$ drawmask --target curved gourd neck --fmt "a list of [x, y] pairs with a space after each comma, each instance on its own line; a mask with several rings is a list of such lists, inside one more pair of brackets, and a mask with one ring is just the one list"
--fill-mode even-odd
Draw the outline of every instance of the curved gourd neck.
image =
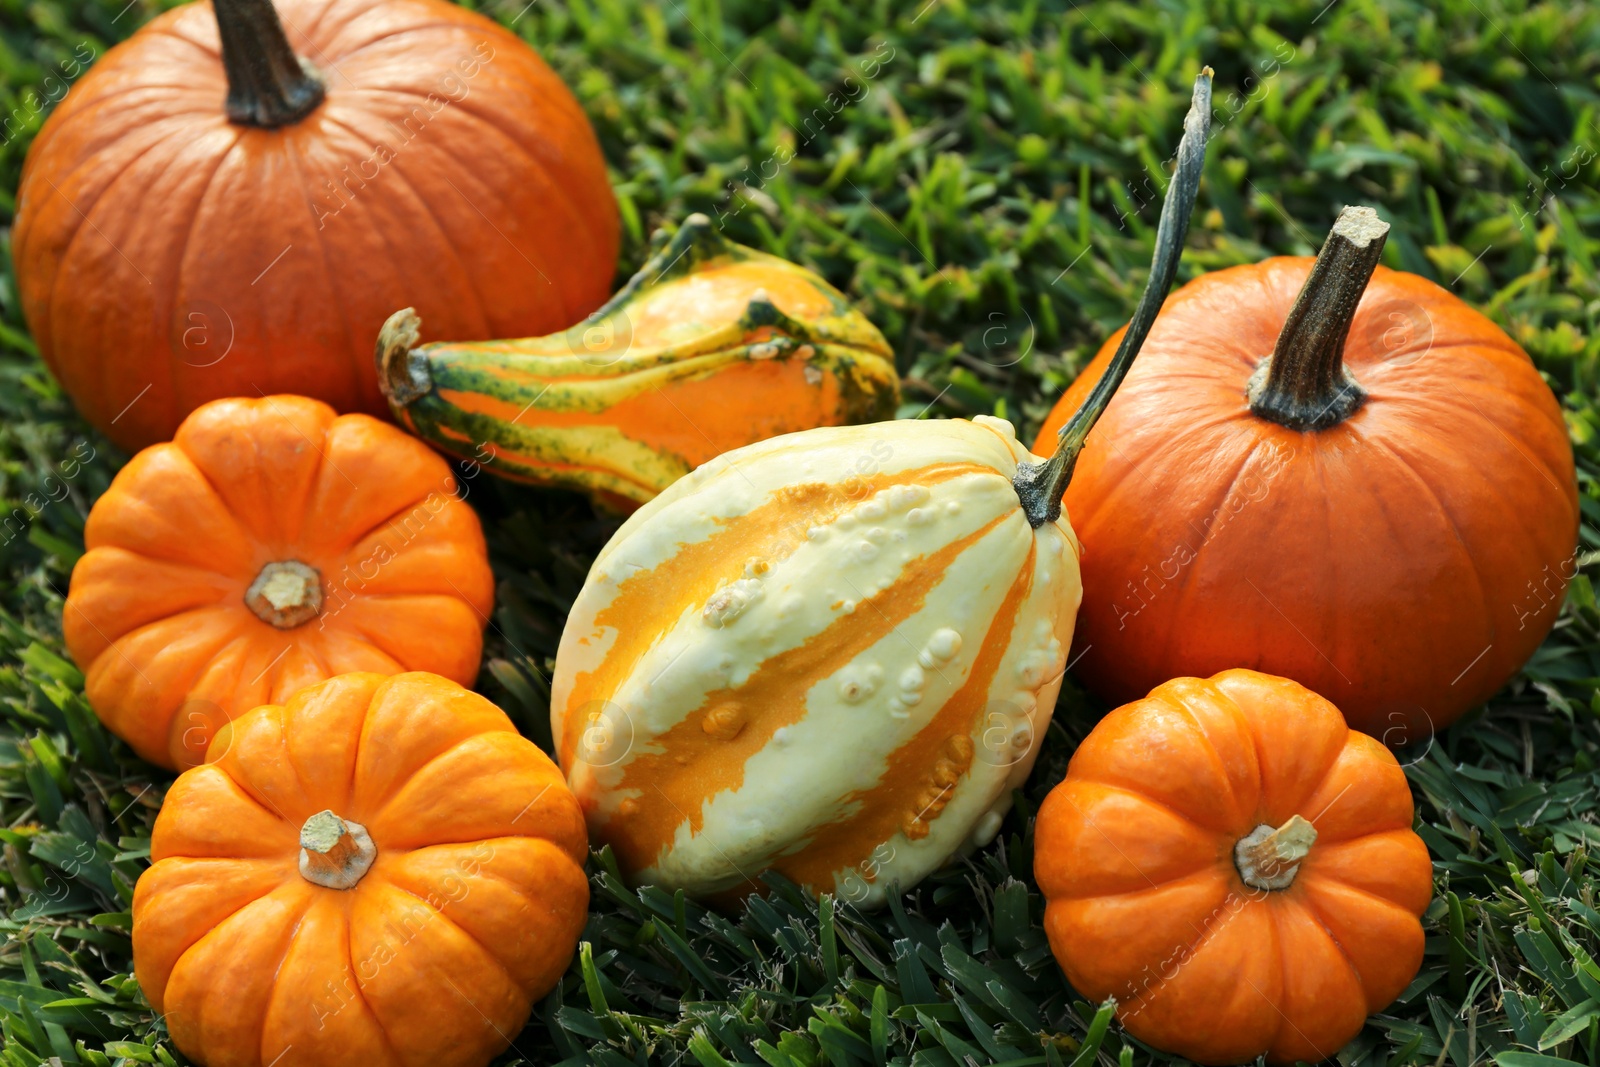
[[325, 99], [326, 89], [322, 76], [313, 66], [296, 55], [289, 43], [281, 20], [271, 0], [213, 0], [228, 88], [226, 109], [229, 120], [235, 124], [271, 129], [295, 123], [315, 109]]
[[1013, 482], [1030, 525], [1036, 529], [1060, 517], [1063, 496], [1090, 431], [1121, 384], [1145, 340], [1176, 275], [1202, 173], [1210, 125], [1212, 68], [1206, 66], [1195, 82], [1191, 105], [1184, 121], [1184, 132], [1178, 149], [1173, 177], [1167, 188], [1158, 225], [1153, 262], [1147, 284], [1114, 357], [1088, 397], [1059, 432], [1057, 449], [1046, 463], [1021, 465]]

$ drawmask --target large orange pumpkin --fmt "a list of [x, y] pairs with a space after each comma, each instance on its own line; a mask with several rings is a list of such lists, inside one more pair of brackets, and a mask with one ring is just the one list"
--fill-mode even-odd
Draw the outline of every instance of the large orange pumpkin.
[[573, 96], [530, 48], [490, 20], [441, 0], [281, 0], [281, 24], [269, 0], [194, 3], [162, 15], [104, 56], [53, 112], [31, 148], [22, 179], [12, 245], [23, 310], [45, 360], [89, 421], [127, 449], [168, 439], [183, 416], [210, 398], [292, 392], [321, 398], [343, 412], [387, 413], [371, 360], [371, 341], [391, 311], [416, 305], [434, 336], [451, 339], [533, 335], [571, 324], [605, 299], [615, 267], [619, 222], [595, 137]]
[[[1295, 679], [1334, 701], [1354, 725], [1394, 744], [1418, 743], [1492, 695], [1525, 662], [1554, 623], [1574, 562], [1578, 517], [1573, 456], [1559, 404], [1525, 353], [1491, 321], [1430, 281], [1375, 266], [1388, 228], [1368, 208], [1350, 208], [1341, 216], [1318, 260], [1280, 257], [1203, 276], [1170, 296], [1135, 366], [1091, 436], [1065, 499], [1087, 553], [1074, 673], [1109, 702], [1129, 700], [1167, 678], [1246, 666]], [[1056, 405], [1036, 449], [1081, 405], [1108, 364], [1117, 335]]]
[[338, 417], [325, 404], [297, 396], [212, 401], [186, 419], [173, 442], [143, 450], [121, 471], [92, 510], [85, 529], [86, 553], [75, 567], [64, 613], [67, 648], [86, 673], [87, 697], [98, 716], [144, 758], [170, 768], [200, 763], [212, 734], [231, 718], [262, 704], [282, 701], [303, 686], [349, 671], [427, 670], [467, 684], [475, 679], [494, 586], [481, 529], [444, 460], [397, 428], [361, 414]]
[[1411, 828], [1413, 807], [1404, 773], [1386, 747], [1348, 728], [1334, 705], [1294, 682], [1246, 670], [1230, 670], [1209, 679], [1180, 678], [1109, 714], [1078, 747], [1065, 779], [1042, 804], [1036, 823], [1035, 875], [1047, 902], [1045, 926], [1053, 950], [1075, 989], [1094, 1001], [1115, 996], [1121, 1023], [1138, 1039], [1204, 1064], [1239, 1064], [1265, 1053], [1271, 1063], [1327, 1060], [1407, 987], [1420, 965], [1425, 941], [1419, 918], [1431, 898], [1431, 865], [1425, 846]]
[[416, 1064], [480, 1067], [518, 1034], [533, 1002], [549, 991], [565, 969], [585, 921], [589, 887], [582, 869], [587, 849], [582, 817], [554, 764], [489, 701], [442, 678], [420, 673], [389, 677], [358, 672], [301, 691], [287, 706], [258, 707], [219, 733], [204, 764], [183, 774], [166, 795], [151, 841], [152, 867], [139, 878], [133, 902], [133, 948], [139, 985], [184, 1054], [210, 1067], [397, 1067]]

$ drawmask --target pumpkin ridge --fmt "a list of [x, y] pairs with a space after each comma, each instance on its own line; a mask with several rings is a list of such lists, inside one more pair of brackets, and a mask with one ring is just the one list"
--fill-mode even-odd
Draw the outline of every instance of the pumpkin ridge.
[[[1073, 775], [1075, 780], [1095, 785], [1103, 789], [1133, 797], [1189, 825], [1207, 837], [1227, 836], [1213, 828], [1200, 825], [1189, 815], [1165, 802], [1148, 794], [1136, 786], [1125, 782], [1116, 782], [1092, 776], [1086, 772], [1080, 772]], [[1151, 888], [1157, 888], [1195, 873], [1189, 872], [1174, 879], [1156, 882], [1141, 870], [1140, 874], [1149, 882]], [[1101, 897], [1118, 896], [1126, 894], [1096, 892], [1080, 898], [1075, 898], [1062, 895], [1060, 899], [1089, 899]], [[1097, 825], [1096, 830], [1104, 840], [1116, 847], [1111, 835]], [[1231, 858], [1226, 862], [1231, 865]]]
[[[1216, 768], [1218, 777], [1227, 787], [1234, 815], [1243, 821], [1252, 817], [1258, 804], [1261, 787], [1259, 752], [1255, 751], [1254, 739], [1248, 722], [1241, 713], [1237, 703], [1229, 694], [1221, 693], [1227, 700], [1229, 714], [1235, 722], [1242, 737], [1250, 739], [1253, 759], [1252, 775], [1257, 795], [1247, 808], [1234, 792], [1233, 782], [1220, 752], [1200, 716], [1175, 693], [1163, 686], [1151, 695], [1181, 713], [1193, 726], [1196, 734]], [[1204, 831], [1214, 832], [1172, 808], [1168, 809]], [[1236, 826], [1226, 832], [1233, 834], [1248, 832], [1249, 826], [1242, 829]]]
[[[174, 978], [190, 955], [212, 938], [221, 936], [219, 932], [225, 924], [235, 918], [247, 908], [263, 901], [287, 888], [297, 893], [301, 890], [287, 879], [285, 884], [257, 899], [210, 928], [173, 961], [166, 983], [166, 993], [170, 994]], [[282, 937], [282, 949], [275, 964], [270, 969], [274, 976], [281, 968], [300, 925], [311, 905], [313, 894], [304, 892], [302, 906], [295, 910], [292, 927], [286, 924], [287, 928]], [[259, 1021], [256, 1027], [257, 1039], [255, 1043], [259, 1047], [265, 1032], [266, 1017], [270, 1004], [270, 999], [262, 1008]]]
[[[1368, 900], [1384, 905], [1408, 916], [1412, 915], [1411, 911], [1390, 897], [1352, 883], [1326, 870], [1320, 869], [1315, 865], [1302, 861], [1301, 870], [1296, 878], [1309, 877], [1319, 882], [1337, 885], [1342, 890], [1359, 895]], [[1330, 846], [1358, 841], [1373, 834], [1364, 834], [1359, 836], [1338, 841], [1329, 842]]]
[[[1211, 527], [1203, 531], [1200, 542], [1192, 551], [1192, 557], [1184, 570], [1182, 583], [1175, 591], [1175, 607], [1167, 613], [1169, 621], [1167, 632], [1164, 637], [1164, 659], [1171, 662], [1175, 644], [1182, 640], [1183, 607], [1195, 583], [1195, 578], [1200, 572], [1201, 556], [1217, 531], [1217, 526], [1214, 522]], [[1214, 505], [1199, 514], [1218, 516], [1233, 494], [1246, 470], [1253, 462], [1268, 434], [1257, 434], [1245, 453], [1243, 459]], [[1243, 417], [1236, 414], [1216, 421], [1215, 426]], [[1246, 406], [1241, 415], [1253, 418]], [[1194, 519], [1192, 514], [1186, 526], [1193, 527]]]
[[[274, 995], [277, 988], [276, 978], [280, 974], [299, 935], [307, 915], [316, 901], [317, 893], [308, 893], [303, 907], [295, 917], [284, 940], [283, 949], [276, 964], [271, 968]], [[270, 1064], [274, 1062], [266, 1056], [267, 1019], [271, 1012], [274, 996], [268, 996], [262, 1007], [260, 1024], [257, 1038], [258, 1054], [261, 1064]]]
[[[326, 287], [323, 291], [330, 296], [345, 338], [347, 351], [358, 351], [364, 346], [355, 344], [355, 334], [351, 326], [345, 300], [335, 279], [336, 274], [329, 260], [326, 240], [322, 237], [323, 229], [315, 229], [311, 239], [319, 253]], [[283, 136], [281, 140], [284, 155], [292, 165], [296, 179], [293, 184], [304, 201], [311, 223], [318, 222], [315, 203], [312, 199], [300, 148], [293, 136]], [[354, 371], [354, 363], [345, 362], [342, 368], [347, 379]], [[325, 101], [317, 107], [325, 108]], [[357, 393], [361, 383], [357, 382]]]
[[[496, 232], [520, 257], [529, 262], [544, 281], [556, 293], [561, 305], [563, 313], [561, 317], [564, 321], [570, 320], [575, 317], [566, 304], [565, 295], [557, 284], [545, 270], [543, 266], [551, 266], [547, 263], [542, 265], [533, 262], [529, 255], [504, 232], [497, 223], [493, 222], [467, 193], [446, 178], [447, 182], [460, 198], [490, 225]], [[555, 188], [558, 184], [549, 173], [547, 168], [540, 163], [540, 169], [549, 187]], [[414, 97], [418, 95], [398, 89], [387, 90], [395, 95], [408, 95]], [[458, 176], [465, 182], [471, 171], [458, 172]], [[564, 272], [552, 265], [551, 272], [558, 276], [562, 276]], [[495, 333], [501, 332], [491, 326], [491, 331]], [[393, 165], [398, 165], [398, 152]], [[458, 105], [456, 109], [466, 111]], [[498, 131], [504, 136], [503, 131]]]
[[[1532, 467], [1548, 482], [1564, 500], [1570, 500], [1572, 491], [1560, 489], [1560, 482], [1551, 477], [1551, 473], [1546, 466], [1530, 457], [1515, 440], [1489, 418], [1469, 399], [1468, 404], [1483, 423], [1495, 431]], [[1524, 509], [1505, 505], [1505, 497], [1500, 491], [1500, 482], [1490, 478], [1480, 478], [1477, 483], [1487, 487], [1500, 505], [1499, 512], [1515, 521], [1524, 534], [1529, 534], [1528, 527], [1523, 523]], [[1427, 438], [1430, 443], [1448, 444], [1439, 440], [1438, 434], [1430, 433]], [[1408, 424], [1407, 429], [1416, 432], [1414, 424]]]
[[[1457, 389], [1455, 394], [1468, 402], [1478, 419], [1501, 436], [1564, 499], [1569, 498], [1574, 490], [1561, 488], [1566, 471], [1553, 469], [1544, 461], [1552, 458], [1543, 454], [1536, 460], [1517, 443], [1515, 438], [1508, 434], [1482, 411], [1465, 393]], [[1412, 394], [1406, 397], [1406, 405], [1413, 406], [1443, 407], [1451, 416], [1460, 412], [1459, 407], [1447, 407], [1422, 395]], [[1413, 433], [1426, 433], [1430, 443], [1441, 440], [1437, 432], [1429, 432], [1425, 423], [1413, 418], [1407, 418], [1402, 424], [1407, 431]], [[1480, 480], [1491, 486], [1499, 484], [1487, 478]], [[1563, 457], [1556, 457], [1556, 463], [1563, 468], [1567, 465], [1562, 462]], [[1521, 518], [1521, 509], [1507, 509], [1517, 514]], [[1564, 429], [1553, 429], [1554, 433], [1566, 433]], [[1506, 393], [1495, 391], [1497, 396], [1504, 397]]]
[[[289, 867], [285, 866], [284, 861], [261, 857], [209, 856], [205, 857], [183, 856], [165, 856], [161, 862], [171, 859], [191, 864], [206, 863], [233, 864], [258, 864], [269, 867], [277, 866], [283, 868], [284, 874], [278, 883], [249, 898], [219, 918], [206, 929], [198, 931], [172, 959], [172, 966], [167, 975], [169, 985], [171, 972], [190, 950], [213, 931], [250, 906], [290, 884]], [[161, 900], [159, 893], [153, 900], [148, 899], [143, 903], [145, 908]], [[158, 1011], [162, 1010], [159, 1005], [151, 1004]]]
[[[153, 447], [168, 447], [189, 465], [200, 482], [215, 500], [217, 511], [229, 520], [238, 534], [240, 540], [250, 547], [259, 551], [262, 547], [261, 540], [254, 531], [248, 529], [217, 486], [188, 452], [175, 441]], [[241, 576], [247, 587], [254, 575]], [[222, 571], [214, 572], [230, 577], [235, 576]]]
[[450, 917], [444, 910], [393, 879], [386, 877], [384, 882], [392, 889], [419, 902], [430, 910], [440, 920], [446, 923], [479, 949], [494, 965], [501, 973], [509, 986], [520, 991], [521, 985], [507, 964], [481, 940]]
[[[386, 170], [395, 172], [395, 178], [400, 179], [400, 185], [421, 205], [440, 240], [446, 243], [446, 250], [454, 260], [463, 278], [470, 277], [467, 273], [467, 268], [456, 250], [448, 247], [448, 241], [445, 237], [445, 229], [432, 209], [422, 198], [422, 193], [399, 171], [397, 154], [388, 164]], [[347, 131], [360, 144], [367, 147], [372, 153], [377, 151], [376, 141], [336, 114], [339, 108], [335, 101], [333, 105], [323, 107], [322, 121]], [[488, 322], [488, 309], [483, 302], [482, 294], [478, 293], [476, 285], [469, 285], [480, 319], [482, 333], [490, 333], [490, 322]], [[378, 226], [374, 220], [373, 226], [390, 254], [390, 264], [402, 264], [407, 259], [396, 255], [394, 245], [390, 245], [386, 227]]]
[[1505, 429], [1489, 418], [1476, 403], [1457, 386], [1454, 390], [1461, 399], [1465, 400], [1476, 416], [1493, 430], [1534, 468], [1559, 493], [1564, 496], [1568, 495], [1568, 490], [1563, 489], [1561, 484], [1544, 465], [1535, 461], [1516, 441], [1512, 436], [1506, 433]]
[[[373, 1020], [376, 1029], [392, 1058], [392, 1063], [404, 1066], [406, 1062], [400, 1053], [382, 1018], [378, 1014], [367, 997], [354, 961], [353, 926], [350, 916], [350, 897], [341, 900], [345, 917], [345, 936], [339, 941], [343, 948], [346, 968], [352, 979], [350, 985], [362, 1007]], [[374, 870], [368, 874], [377, 874]]]
[[[166, 752], [170, 759], [174, 752], [185, 752], [187, 747], [182, 744], [182, 731], [176, 737], [172, 736], [182, 725], [180, 718], [184, 705], [216, 666], [227, 661], [234, 650], [239, 650], [234, 658], [235, 667], [232, 678], [227, 684], [218, 686], [216, 691], [227, 692], [235, 689], [243, 672], [243, 665], [255, 643], [254, 636], [248, 632], [249, 628], [242, 618], [234, 626], [231, 634], [204, 656], [195, 656], [194, 668], [182, 688], [184, 696], [167, 725], [165, 744]], [[215, 736], [214, 732], [212, 737], [206, 739], [206, 749], [190, 755], [199, 757], [197, 762], [203, 763], [211, 741]], [[220, 731], [222, 723], [214, 728]]]
[[[1364, 1007], [1369, 996], [1367, 983], [1355, 961], [1304, 893], [1298, 893], [1273, 909], [1274, 926], [1291, 921], [1310, 921], [1336, 949], [1339, 957], [1349, 970], [1362, 994]], [[1278, 1008], [1284, 1024], [1290, 1025], [1307, 1044], [1313, 1044], [1298, 1027], [1294, 1027], [1287, 1014]], [[1294, 973], [1294, 962], [1283, 956], [1284, 974]], [[1298, 918], [1285, 914], [1292, 908], [1303, 909], [1304, 914]], [[1272, 1045], [1276, 1046], [1282, 1034], [1281, 1029], [1274, 1036]], [[1278, 940], [1281, 949], [1285, 940], [1280, 936]], [[1368, 1015], [1379, 1009], [1369, 1008]]]
[[[485, 729], [460, 738], [424, 761], [407, 773], [404, 780], [391, 786], [388, 797], [367, 820], [368, 825], [376, 826], [382, 823], [388, 816], [390, 808], [398, 801], [406, 799], [404, 795], [410, 782], [425, 773], [431, 766], [465, 746], [489, 735], [503, 733], [521, 736], [508, 719], [503, 729]], [[413, 846], [409, 848], [386, 847], [405, 853], [416, 851], [420, 848], [442, 845], [468, 844], [480, 838], [465, 840], [445, 840], [431, 841], [426, 845]], [[498, 835], [502, 837], [514, 836], [538, 837], [535, 833], [523, 835]]]
[[[336, 543], [338, 547], [331, 550], [330, 555], [336, 555], [342, 560], [368, 540], [380, 534], [405, 514], [425, 505], [438, 489], [430, 489], [421, 496], [411, 498], [368, 527], [355, 534], [340, 532]], [[456, 496], [458, 488], [453, 473], [450, 477], [449, 495]], [[316, 520], [316, 516], [312, 515], [309, 500], [303, 514], [305, 518]], [[332, 466], [323, 455], [323, 462]]]
[[[137, 163], [159, 147], [163, 147], [186, 132], [180, 123], [174, 123], [171, 131], [154, 139], [131, 158], [121, 163], [116, 172], [103, 186], [86, 209], [68, 198], [56, 181], [46, 176], [53, 192], [71, 208], [77, 219], [71, 233], [54, 258], [54, 267], [49, 296], [44, 303], [47, 320], [36, 334], [43, 333], [39, 346], [41, 353], [53, 352], [53, 346], [47, 343], [55, 320], [58, 294], [70, 271], [65, 269], [81, 235], [86, 228], [100, 232], [90, 219], [92, 212], [131, 171]], [[70, 184], [71, 178], [84, 168], [105, 160], [102, 153], [98, 158], [88, 157], [61, 178], [63, 183]], [[52, 355], [45, 358], [53, 373], [60, 375]], [[159, 173], [164, 173], [173, 163], [169, 158], [168, 166]], [[26, 253], [19, 255], [14, 252], [14, 259], [22, 258]], [[151, 178], [152, 183], [160, 174]]]
[[1480, 604], [1488, 608], [1488, 599], [1481, 574], [1473, 561], [1471, 550], [1462, 533], [1459, 524], [1436, 490], [1420, 473], [1403, 453], [1376, 436], [1357, 433], [1364, 442], [1388, 453], [1422, 488], [1450, 528], [1466, 561], [1467, 569], [1473, 576]]
[[[182, 239], [171, 246], [176, 253], [172, 281], [167, 287], [167, 292], [171, 294], [166, 318], [170, 322], [177, 307], [179, 294], [189, 291], [184, 281], [191, 246], [208, 198], [214, 187], [218, 176], [243, 139], [243, 130], [234, 130], [234, 140], [218, 154], [216, 163], [202, 185], [189, 213], [189, 220]], [[160, 367], [165, 370], [167, 394], [176, 395], [178, 391], [173, 362], [169, 357]]]
[[401, 165], [400, 154], [396, 154], [387, 167], [416, 204], [433, 228], [439, 246], [454, 262], [463, 288], [470, 292], [478, 315], [479, 326], [476, 332], [487, 335], [493, 333], [490, 322], [488, 305], [479, 289], [476, 275], [461, 258], [460, 251], [453, 246], [447, 236], [449, 232], [433, 208], [411, 180], [407, 178]]
[[[517, 138], [514, 132], [468, 104], [469, 97], [465, 97], [460, 101], [453, 102], [455, 109], [505, 137], [529, 162], [535, 166], [551, 188], [572, 212], [579, 223], [585, 227], [592, 241], [603, 237], [591, 231], [596, 222], [589, 212], [579, 210], [579, 206], [573, 203], [570, 193], [552, 170], [549, 160], [536, 154], [529, 146]], [[383, 87], [380, 91], [395, 95], [422, 97], [420, 93], [401, 87]], [[566, 320], [574, 318], [573, 310], [563, 302]]]

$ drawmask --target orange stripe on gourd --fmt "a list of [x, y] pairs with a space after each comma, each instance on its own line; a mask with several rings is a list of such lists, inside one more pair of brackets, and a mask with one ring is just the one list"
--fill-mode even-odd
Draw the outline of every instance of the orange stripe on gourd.
[[[644, 656], [691, 606], [702, 604], [722, 586], [741, 576], [748, 561], [758, 555], [771, 563], [782, 562], [804, 541], [807, 528], [828, 523], [882, 489], [911, 484], [933, 485], [967, 474], [986, 472], [982, 465], [954, 463], [858, 478], [847, 492], [838, 485], [807, 483], [789, 486], [745, 514], [722, 520], [723, 528], [701, 541], [684, 544], [678, 552], [653, 568], [636, 571], [618, 584], [616, 596], [595, 616], [590, 642], [611, 628], [617, 635], [603, 662], [592, 672], [577, 674], [564, 710], [559, 742], [559, 761], [570, 776], [580, 740], [590, 722], [575, 712], [616, 692]], [[661, 604], [660, 590], [670, 587], [678, 598], [673, 604]]]
[[869, 861], [875, 849], [901, 831], [912, 841], [926, 836], [929, 822], [938, 818], [970, 766], [976, 749], [972, 736], [985, 720], [992, 684], [1014, 639], [1019, 610], [1033, 587], [1036, 546], [1030, 545], [1026, 559], [983, 639], [981, 649], [964, 683], [911, 740], [889, 755], [885, 772], [875, 788], [851, 793], [845, 800], [855, 813], [820, 829], [799, 853], [776, 861], [771, 868], [815, 891], [834, 891], [836, 872], [854, 869], [870, 882], [876, 875]]
[[[744, 783], [747, 761], [770, 742], [775, 732], [805, 717], [809, 690], [887, 636], [922, 607], [929, 592], [945, 579], [950, 563], [1012, 515], [1003, 515], [935, 552], [912, 560], [892, 585], [861, 603], [803, 644], [768, 658], [743, 685], [712, 692], [693, 713], [656, 739], [658, 751], [642, 754], [627, 765], [620, 788], [624, 792], [638, 790], [643, 796], [622, 800], [615, 831], [607, 839], [624, 863], [641, 868], [652, 865], [686, 822], [692, 834], [701, 828], [704, 803], [718, 793], [737, 790]], [[728, 707], [737, 706], [738, 721], [717, 718]]]

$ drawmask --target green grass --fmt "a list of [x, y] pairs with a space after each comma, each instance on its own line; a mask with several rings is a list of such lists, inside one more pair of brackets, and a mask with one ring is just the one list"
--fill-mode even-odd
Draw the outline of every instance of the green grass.
[[[1313, 252], [1341, 204], [1372, 203], [1393, 223], [1385, 262], [1434, 278], [1488, 313], [1528, 349], [1566, 404], [1584, 491], [1583, 565], [1555, 633], [1508, 691], [1409, 759], [1420, 830], [1437, 861], [1426, 961], [1416, 983], [1341, 1054], [1347, 1064], [1555, 1065], [1600, 1059], [1600, 877], [1590, 856], [1600, 839], [1600, 616], [1592, 586], [1600, 540], [1600, 163], [1600, 8], [1571, 2], [1315, 0], [1266, 6], [1239, 0], [1069, 6], [1055, 0], [818, 0], [808, 5], [706, 0], [500, 0], [480, 6], [535, 42], [582, 98], [602, 138], [627, 225], [622, 277], [642, 260], [650, 230], [698, 209], [721, 219], [732, 237], [816, 267], [855, 298], [892, 341], [907, 381], [904, 415], [1006, 413], [1031, 432], [1074, 371], [1133, 309], [1190, 80], [1203, 61], [1217, 68], [1217, 124], [1183, 277], [1272, 254]], [[996, 844], [877, 915], [811, 903], [786, 886], [730, 919], [658, 892], [631, 893], [598, 856], [586, 943], [560, 988], [538, 1008], [507, 1061], [791, 1065], [1168, 1064], [1067, 988], [1047, 949], [1031, 880], [1031, 814], [1100, 710], [1068, 685], [1035, 772]], [[128, 907], [168, 776], [139, 762], [94, 721], [60, 640], [60, 610], [88, 508], [124, 457], [81, 424], [34, 356], [7, 271], [0, 281], [0, 497], [18, 521], [0, 532], [0, 1020], [3, 1063], [182, 1062], [131, 978]], [[484, 483], [475, 494], [490, 534], [501, 590], [482, 687], [536, 740], [549, 741], [544, 687], [564, 611], [613, 524], [576, 498]], [[0, 131], [0, 211], [9, 214], [39, 95], [86, 44], [98, 53], [158, 10], [141, 0], [0, 0], [0, 107], [21, 116]]]

